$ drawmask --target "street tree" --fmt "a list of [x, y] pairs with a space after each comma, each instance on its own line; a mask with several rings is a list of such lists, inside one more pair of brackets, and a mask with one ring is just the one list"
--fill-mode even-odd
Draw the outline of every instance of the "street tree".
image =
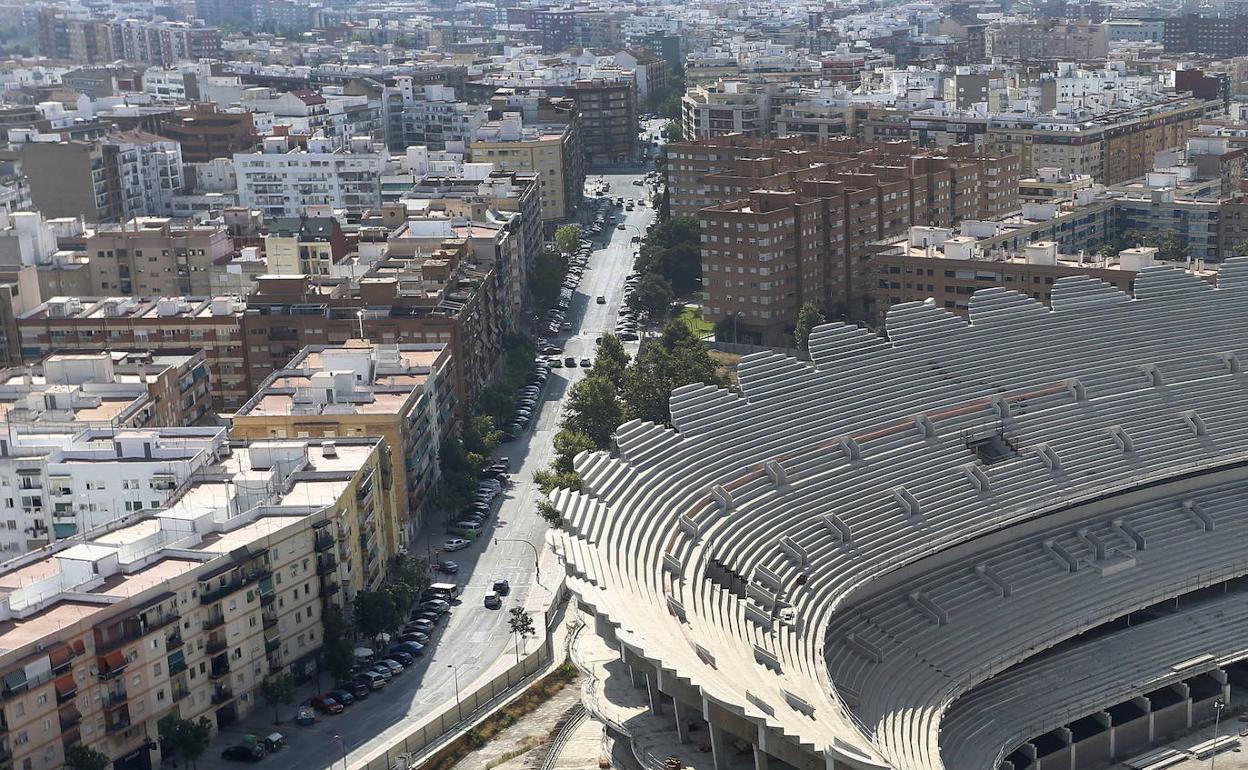
[[265, 676], [260, 685], [260, 694], [265, 703], [274, 709], [274, 724], [280, 724], [279, 706], [291, 704], [295, 697], [296, 690], [293, 676], [288, 671]]
[[382, 633], [392, 630], [401, 622], [401, 610], [396, 607], [390, 594], [380, 591], [359, 591], [352, 603], [355, 626], [362, 634], [371, 639]]
[[574, 224], [568, 224], [560, 227], [555, 231], [554, 237], [557, 248], [564, 254], [570, 254], [575, 251], [579, 244], [581, 233], [579, 226]]
[[600, 340], [594, 360], [594, 364], [590, 371], [591, 375], [600, 376], [614, 383], [619, 383], [624, 371], [628, 366], [630, 359], [624, 348], [621, 340], [614, 334], [605, 334]]
[[628, 418], [652, 421], [661, 424], [670, 424], [670, 396], [673, 389], [689, 384], [700, 383], [725, 385], [717, 373], [715, 363], [685, 323], [670, 320], [656, 343], [643, 350], [626, 372], [621, 389], [621, 397]]
[[194, 767], [197, 761], [206, 751], [211, 741], [213, 726], [207, 718], [201, 717], [196, 723], [186, 719], [165, 719], [158, 722], [158, 736], [163, 756], [169, 758], [182, 756], [190, 766]]
[[561, 513], [553, 504], [545, 500], [538, 502], [537, 511], [538, 515], [552, 528], [558, 528], [562, 526], [563, 521]]
[[567, 430], [587, 436], [597, 448], [604, 449], [610, 446], [611, 435], [624, 420], [624, 411], [618, 397], [615, 384], [605, 378], [590, 375], [576, 383], [569, 392], [562, 427]]
[[65, 770], [107, 770], [113, 762], [110, 757], [82, 743], [77, 743], [66, 752]]
[[555, 456], [551, 467], [558, 473], [569, 473], [574, 471], [573, 462], [575, 457], [583, 451], [591, 451], [601, 450], [608, 447], [597, 445], [593, 439], [583, 433], [564, 429], [555, 434], [553, 441]]
[[325, 608], [322, 618], [324, 629], [324, 643], [321, 650], [321, 660], [324, 667], [337, 683], [349, 679], [354, 660], [351, 632], [339, 607], [331, 605]]
[[522, 607], [513, 607], [510, 611], [510, 615], [508, 623], [512, 634], [517, 637], [516, 655], [519, 662], [522, 644], [529, 638], [535, 636], [536, 632], [532, 616]]
[[1244, 241], [1235, 245], [1232, 249], [1232, 256], [1248, 256], [1248, 241]]
[[534, 304], [538, 307], [550, 307], [556, 303], [568, 268], [568, 260], [563, 254], [553, 250], [543, 250], [534, 258], [528, 278], [529, 290]]
[[814, 328], [825, 321], [823, 313], [814, 305], [810, 303], [804, 303], [799, 310], [794, 332], [794, 336], [797, 347], [804, 352], [809, 352], [809, 337]]
[[652, 320], [662, 318], [666, 316], [674, 297], [671, 285], [663, 276], [652, 273], [645, 273], [637, 283], [636, 289], [628, 298], [628, 307], [647, 320]]

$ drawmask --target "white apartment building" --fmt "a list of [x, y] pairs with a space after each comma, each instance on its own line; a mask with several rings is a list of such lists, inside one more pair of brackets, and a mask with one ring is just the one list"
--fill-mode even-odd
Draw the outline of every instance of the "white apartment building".
[[268, 217], [298, 217], [314, 206], [327, 206], [331, 208], [363, 209], [380, 205], [380, 180], [389, 156], [382, 147], [373, 144], [366, 138], [353, 138], [347, 147], [335, 149], [332, 141], [319, 135], [308, 140], [306, 150], [296, 146], [292, 148], [285, 137], [269, 137], [264, 140], [261, 152], [234, 154], [239, 205], [263, 211]]
[[168, 216], [173, 213], [173, 199], [184, 187], [181, 150], [178, 142], [141, 131], [128, 131], [109, 135], [108, 142], [117, 147], [117, 160], [124, 216], [130, 217], [143, 215]]

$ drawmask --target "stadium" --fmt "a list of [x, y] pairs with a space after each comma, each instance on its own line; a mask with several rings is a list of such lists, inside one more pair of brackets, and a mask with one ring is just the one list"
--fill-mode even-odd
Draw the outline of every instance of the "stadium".
[[1222, 263], [1216, 286], [1182, 270], [1150, 267], [1137, 276], [1132, 296], [1085, 276], [1064, 278], [1052, 285], [1051, 309], [1017, 292], [986, 288], [970, 297], [970, 323], [926, 302], [894, 306], [887, 315], [887, 339], [849, 325], [824, 325], [811, 336], [809, 363], [769, 352], [747, 355], [738, 366], [740, 393], [708, 386], [687, 386], [672, 393], [672, 428], [632, 421], [617, 431], [615, 451], [577, 457], [584, 490], [553, 495], [566, 523], [550, 535], [581, 606], [594, 615], [597, 632], [644, 683], [682, 740], [690, 729], [707, 730], [716, 769], [740, 762], [743, 743], [757, 767], [987, 770], [1103, 767], [1141, 754], [1212, 719], [1248, 682], [1248, 373], [1248, 259]]

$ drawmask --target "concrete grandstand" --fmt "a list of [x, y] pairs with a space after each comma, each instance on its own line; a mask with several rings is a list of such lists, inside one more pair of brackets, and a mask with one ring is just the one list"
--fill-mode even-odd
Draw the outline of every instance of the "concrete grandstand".
[[1062, 278], [1052, 288], [1052, 310], [1014, 291], [985, 288], [971, 297], [969, 323], [926, 302], [894, 306], [887, 316], [888, 341], [850, 325], [822, 325], [811, 337], [809, 363], [766, 352], [745, 356], [739, 367], [741, 394], [702, 385], [673, 392], [672, 429], [633, 421], [617, 431], [615, 453], [584, 454], [576, 460], [585, 491], [554, 494], [566, 524], [550, 535], [581, 604], [596, 616], [596, 629], [647, 686], [653, 709], [673, 714], [674, 730], [706, 729], [718, 770], [749, 757], [758, 767], [988, 770], [1099, 767], [1134, 756], [1204, 720], [1248, 677], [1248, 396], [1248, 258], [1223, 263], [1216, 287], [1182, 270], [1150, 267], [1138, 275], [1132, 297], [1089, 277]]

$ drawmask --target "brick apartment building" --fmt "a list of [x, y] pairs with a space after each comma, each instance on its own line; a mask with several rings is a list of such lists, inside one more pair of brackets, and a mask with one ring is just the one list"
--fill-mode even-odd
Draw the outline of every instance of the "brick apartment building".
[[252, 113], [247, 111], [226, 111], [219, 109], [215, 103], [198, 103], [181, 108], [161, 121], [158, 134], [180, 142], [183, 163], [205, 163], [218, 158], [232, 158], [235, 153], [250, 152], [258, 142]]
[[905, 233], [912, 224], [947, 226], [967, 219], [995, 219], [1017, 208], [1018, 158], [977, 155], [971, 148], [956, 146], [939, 151], [917, 149], [905, 141], [867, 147], [849, 138], [810, 146], [799, 140], [759, 141], [732, 136], [701, 142], [671, 145], [668, 168], [673, 214], [696, 215], [702, 223], [703, 285], [706, 309], [712, 322], [733, 318], [740, 340], [769, 345], [785, 345], [802, 303], [813, 303], [830, 316], [865, 318], [874, 274], [872, 258], [876, 241]]

